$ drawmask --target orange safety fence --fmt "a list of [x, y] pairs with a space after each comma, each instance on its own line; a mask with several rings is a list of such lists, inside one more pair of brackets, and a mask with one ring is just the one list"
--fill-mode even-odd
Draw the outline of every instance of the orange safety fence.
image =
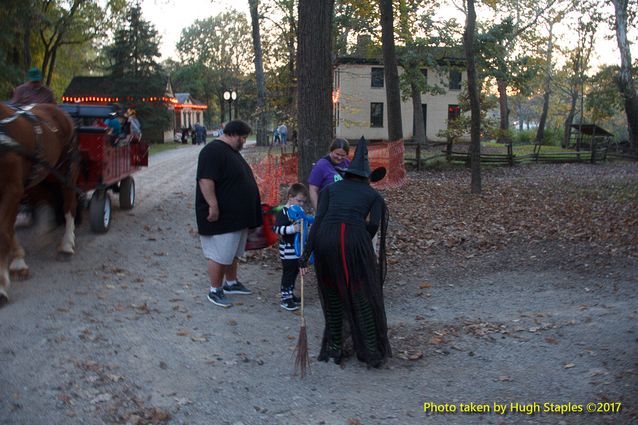
[[373, 170], [378, 167], [385, 167], [387, 171], [385, 178], [378, 182], [372, 184], [373, 187], [378, 188], [400, 187], [405, 183], [406, 175], [404, 164], [404, 144], [402, 139], [397, 141], [391, 142], [384, 141], [384, 142], [368, 144], [368, 156], [370, 164], [370, 168]]
[[[278, 205], [283, 202], [282, 191], [282, 186], [288, 186], [298, 181], [298, 153], [268, 153], [261, 161], [250, 164], [260, 191], [261, 201], [272, 206]], [[404, 145], [403, 140], [368, 144], [368, 156], [371, 169], [379, 167], [385, 167], [387, 171], [385, 178], [373, 184], [374, 188], [386, 188], [403, 186], [406, 179], [406, 173], [404, 165]], [[354, 151], [350, 151], [350, 157], [352, 158]]]
[[298, 158], [296, 154], [290, 153], [268, 153], [260, 162], [250, 164], [252, 169], [260, 191], [260, 195], [262, 203], [266, 203], [272, 206], [278, 205], [282, 203], [281, 188], [282, 184], [286, 186], [297, 182]]

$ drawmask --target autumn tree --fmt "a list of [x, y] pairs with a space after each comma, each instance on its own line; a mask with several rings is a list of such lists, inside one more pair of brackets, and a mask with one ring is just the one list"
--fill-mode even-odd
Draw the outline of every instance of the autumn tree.
[[471, 115], [470, 136], [471, 140], [470, 145], [471, 175], [471, 192], [477, 194], [481, 193], [482, 189], [481, 180], [480, 154], [480, 126], [481, 128], [480, 113], [479, 84], [476, 67], [476, 14], [474, 0], [467, 0], [466, 6], [467, 10], [464, 37], [464, 45], [467, 74], [467, 86]]
[[256, 142], [258, 146], [267, 145], [266, 120], [266, 95], [264, 71], [262, 57], [262, 50], [260, 30], [259, 7], [259, 0], [249, 0], [249, 5], [250, 9], [254, 55], [255, 73], [257, 89], [257, 115]]
[[[0, 91], [6, 93], [16, 84], [23, 80], [25, 71], [32, 66], [38, 66], [43, 72], [45, 84], [51, 86], [54, 91], [59, 93], [66, 87], [73, 74], [87, 68], [91, 68], [96, 56], [96, 47], [120, 18], [125, 5], [125, 0], [114, 0], [107, 2], [96, 0], [5, 0], [0, 11], [0, 20], [3, 24], [0, 28]], [[56, 69], [60, 62], [65, 71], [71, 71], [60, 74], [56, 73]]]
[[245, 83], [247, 73], [253, 67], [250, 28], [245, 15], [235, 10], [230, 10], [218, 15], [201, 20], [197, 20], [190, 26], [184, 29], [176, 46], [181, 62], [185, 64], [191, 64], [200, 63], [207, 68], [207, 82], [214, 94], [215, 102], [220, 111], [219, 122], [226, 122], [227, 110], [227, 103], [223, 97], [223, 93], [227, 90], [233, 89], [237, 91], [239, 98], [236, 104], [245, 105], [249, 94], [255, 91], [239, 90]]
[[625, 113], [627, 117], [629, 140], [633, 150], [638, 150], [638, 99], [635, 86], [631, 56], [630, 44], [627, 35], [629, 19], [628, 16], [628, 8], [630, 3], [635, 9], [635, 3], [628, 0], [610, 0], [614, 7], [615, 15], [615, 31], [621, 59], [620, 64], [620, 68], [617, 80], [618, 87], [623, 97]]
[[382, 39], [382, 43], [384, 70], [386, 91], [386, 99], [388, 123], [388, 140], [395, 141], [403, 139], [401, 109], [401, 96], [398, 73], [398, 67], [395, 49], [394, 34], [394, 17], [392, 0], [379, 0], [381, 15]]
[[488, 2], [495, 14], [502, 17], [501, 21], [496, 21], [478, 36], [480, 55], [480, 68], [488, 75], [495, 79], [499, 97], [500, 129], [497, 141], [503, 143], [509, 141], [509, 120], [508, 91], [512, 89], [525, 90], [526, 84], [536, 73], [530, 55], [521, 52], [521, 45], [534, 39], [534, 30], [541, 15], [554, 4], [556, 0], [505, 0], [496, 2]]
[[298, 27], [298, 99], [304, 99], [298, 103], [299, 145], [300, 149], [299, 170], [299, 181], [306, 181], [310, 173], [313, 163], [327, 151], [332, 138], [332, 118], [333, 108], [331, 95], [332, 91], [332, 29], [334, 6], [334, 0], [299, 0], [298, 11], [299, 20]]

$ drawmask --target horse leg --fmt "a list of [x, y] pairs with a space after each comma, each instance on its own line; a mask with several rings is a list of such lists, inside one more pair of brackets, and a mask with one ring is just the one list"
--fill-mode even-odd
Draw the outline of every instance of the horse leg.
[[11, 276], [16, 279], [21, 280], [28, 278], [29, 274], [29, 268], [24, 259], [25, 257], [25, 252], [23, 248], [19, 242], [16, 234], [14, 233], [11, 246], [10, 257], [12, 260], [9, 268]]
[[0, 194], [0, 307], [8, 302], [8, 291], [10, 284], [10, 263], [16, 254], [15, 247], [16, 240], [14, 225], [23, 191], [22, 183], [15, 183], [16, 179], [11, 180], [7, 178]]
[[8, 291], [10, 284], [9, 268], [10, 254], [10, 249], [9, 236], [5, 232], [3, 228], [0, 232], [0, 308], [8, 302]]
[[65, 257], [69, 257], [74, 254], [75, 240], [75, 217], [69, 212], [65, 212], [65, 231], [62, 240], [58, 249], [59, 253], [60, 254]]
[[[74, 251], [75, 245], [75, 215], [77, 211], [77, 198], [75, 192], [69, 188], [63, 188], [64, 204], [65, 231], [58, 250], [63, 259], [68, 259], [76, 252]], [[77, 176], [77, 169], [71, 171]], [[73, 179], [74, 183], [77, 179]]]

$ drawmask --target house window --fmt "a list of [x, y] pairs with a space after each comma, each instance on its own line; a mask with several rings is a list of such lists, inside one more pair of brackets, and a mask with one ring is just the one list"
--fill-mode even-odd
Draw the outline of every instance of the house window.
[[460, 114], [460, 106], [458, 105], [448, 105], [448, 122], [450, 122], [459, 118]]
[[421, 72], [424, 78], [425, 84], [427, 84], [428, 80], [428, 70], [427, 68], [423, 68], [422, 67]]
[[449, 77], [449, 89], [454, 90], [460, 90], [461, 88], [462, 75], [460, 71], [456, 70], [450, 70]]
[[371, 70], [371, 87], [379, 88], [383, 88], [384, 86], [384, 69], [381, 67], [372, 67]]
[[383, 128], [383, 103], [378, 103], [374, 102], [370, 104], [370, 127], [375, 128]]

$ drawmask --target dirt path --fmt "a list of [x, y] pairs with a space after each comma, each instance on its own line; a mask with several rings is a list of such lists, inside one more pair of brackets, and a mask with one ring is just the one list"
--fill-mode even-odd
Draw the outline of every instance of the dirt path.
[[[315, 362], [323, 324], [314, 281], [309, 281], [307, 314], [311, 356], [311, 374], [304, 381], [292, 376], [291, 358], [299, 328], [299, 317], [278, 307], [279, 268], [276, 262], [258, 258], [241, 265], [240, 277], [255, 293], [249, 296], [233, 296], [237, 306], [225, 311], [206, 302], [207, 279], [194, 226], [193, 191], [198, 147], [188, 147], [153, 156], [150, 168], [135, 175], [138, 195], [136, 208], [129, 212], [119, 211], [115, 197], [112, 227], [106, 235], [92, 235], [84, 223], [78, 231], [76, 257], [69, 263], [56, 262], [52, 243], [21, 230], [32, 272], [32, 279], [12, 285], [10, 304], [0, 311], [0, 424], [227, 424], [231, 425], [274, 424], [618, 424], [637, 423], [638, 406], [637, 261], [620, 261], [621, 270], [613, 275], [543, 267], [542, 247], [509, 247], [519, 260], [513, 270], [506, 256], [490, 255], [475, 258], [460, 272], [427, 258], [420, 264], [393, 264], [386, 285], [386, 305], [395, 356], [380, 370], [369, 370], [352, 359], [343, 367]], [[622, 402], [621, 414], [501, 414], [423, 413], [423, 402], [458, 404], [463, 403], [527, 403], [586, 404], [587, 402]]]

